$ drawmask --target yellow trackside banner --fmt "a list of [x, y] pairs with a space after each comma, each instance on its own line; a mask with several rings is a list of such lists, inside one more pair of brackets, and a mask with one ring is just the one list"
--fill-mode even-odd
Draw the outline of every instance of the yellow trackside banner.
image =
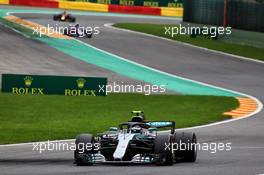
[[161, 16], [170, 16], [183, 17], [183, 8], [179, 8], [167, 7], [161, 7]]
[[0, 0], [0, 4], [9, 4], [9, 0]]
[[100, 4], [87, 2], [77, 2], [63, 1], [59, 1], [59, 8], [66, 9], [82, 10], [91, 11], [108, 12], [108, 5], [104, 4]]

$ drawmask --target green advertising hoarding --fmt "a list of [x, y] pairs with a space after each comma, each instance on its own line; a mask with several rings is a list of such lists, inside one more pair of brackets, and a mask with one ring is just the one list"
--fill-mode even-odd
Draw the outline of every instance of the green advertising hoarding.
[[54, 95], [77, 96], [106, 96], [106, 90], [107, 78], [91, 77], [83, 77], [61, 76], [35, 75], [8, 74], [7, 74], [2, 74], [2, 92], [7, 92], [15, 94], [20, 94], [43, 95]]

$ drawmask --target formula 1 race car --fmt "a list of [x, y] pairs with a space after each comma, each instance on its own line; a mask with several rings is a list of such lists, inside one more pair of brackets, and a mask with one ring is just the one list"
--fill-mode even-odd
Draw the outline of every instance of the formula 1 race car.
[[[175, 122], [171, 121], [146, 121], [142, 111], [134, 111], [131, 121], [119, 124], [119, 128], [112, 127], [107, 131], [95, 137], [90, 134], [82, 134], [78, 135], [75, 141], [76, 149], [74, 152], [74, 160], [77, 165], [92, 165], [96, 163], [154, 163], [157, 165], [174, 165], [172, 164], [181, 161], [188, 162], [195, 162], [197, 155], [196, 144], [197, 142], [195, 133], [187, 132], [175, 132]], [[171, 128], [170, 132], [157, 132], [157, 128], [167, 128]]]
[[76, 20], [76, 18], [69, 14], [68, 15], [66, 11], [62, 12], [64, 13], [54, 15], [53, 18], [54, 21], [58, 21], [69, 22], [73, 22], [73, 24]]
[[83, 37], [92, 38], [93, 33], [91, 28], [87, 28], [83, 27], [78, 24], [72, 25], [71, 24], [66, 28], [64, 28], [63, 33], [65, 35], [71, 36], [74, 37]]

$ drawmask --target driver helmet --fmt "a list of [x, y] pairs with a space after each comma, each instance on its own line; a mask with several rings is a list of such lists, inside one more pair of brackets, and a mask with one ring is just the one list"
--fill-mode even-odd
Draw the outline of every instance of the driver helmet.
[[142, 133], [142, 128], [141, 128], [137, 126], [131, 128], [131, 133]]

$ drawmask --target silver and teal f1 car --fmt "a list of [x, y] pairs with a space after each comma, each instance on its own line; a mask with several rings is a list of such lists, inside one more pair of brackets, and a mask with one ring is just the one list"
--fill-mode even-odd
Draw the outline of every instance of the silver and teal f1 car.
[[[96, 163], [154, 163], [157, 165], [172, 165], [177, 162], [183, 161], [188, 162], [195, 162], [197, 155], [196, 144], [197, 142], [195, 133], [187, 132], [175, 132], [175, 121], [146, 121], [143, 112], [139, 111], [133, 111], [134, 115], [130, 121], [122, 123], [118, 127], [112, 127], [107, 131], [95, 137], [90, 134], [82, 134], [78, 135], [75, 141], [76, 149], [74, 152], [74, 160], [77, 165], [92, 165]], [[170, 128], [170, 132], [158, 132], [158, 128]]]

